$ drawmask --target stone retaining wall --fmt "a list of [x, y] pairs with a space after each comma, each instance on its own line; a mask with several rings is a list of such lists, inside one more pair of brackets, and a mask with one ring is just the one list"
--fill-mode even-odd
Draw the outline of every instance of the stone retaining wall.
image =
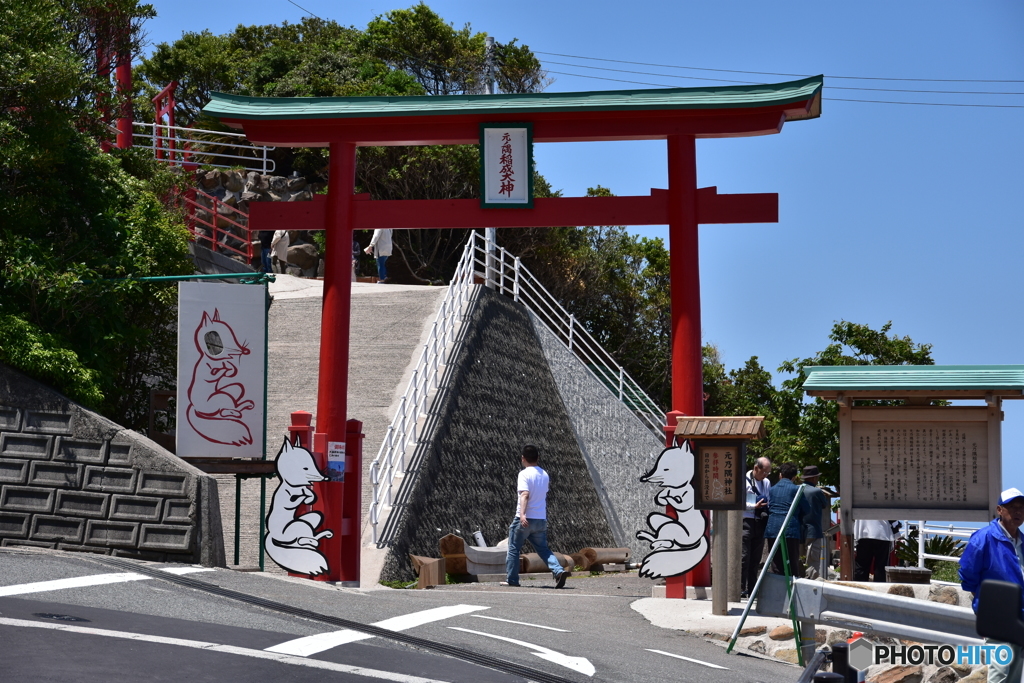
[[6, 366], [0, 364], [0, 546], [30, 546], [116, 555], [151, 560], [224, 565], [223, 542], [216, 484], [214, 480], [136, 432], [125, 429]]

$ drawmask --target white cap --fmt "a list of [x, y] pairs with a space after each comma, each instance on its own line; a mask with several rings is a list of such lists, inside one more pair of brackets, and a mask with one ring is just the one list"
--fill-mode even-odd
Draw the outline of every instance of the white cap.
[[999, 505], [1005, 505], [1015, 498], [1024, 498], [1024, 494], [1018, 488], [1011, 488], [1006, 490], [1005, 490], [1000, 494]]

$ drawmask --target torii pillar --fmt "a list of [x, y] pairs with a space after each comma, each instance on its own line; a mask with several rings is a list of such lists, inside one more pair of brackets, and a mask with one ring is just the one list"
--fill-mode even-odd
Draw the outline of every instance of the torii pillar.
[[[326, 229], [327, 237], [317, 423], [316, 450], [346, 440], [350, 294], [350, 251], [352, 230], [385, 228], [402, 229], [509, 227], [542, 227], [564, 225], [669, 225], [672, 316], [672, 411], [666, 417], [674, 433], [676, 415], [703, 415], [698, 224], [777, 222], [777, 194], [718, 195], [716, 187], [697, 189], [695, 139], [778, 134], [785, 122], [819, 117], [823, 76], [786, 83], [752, 86], [574, 93], [431, 97], [261, 98], [215, 94], [203, 112], [243, 131], [253, 144], [330, 148], [330, 172], [327, 201], [279, 204], [262, 202], [251, 206], [250, 229]], [[532, 125], [533, 142], [666, 139], [670, 188], [651, 191], [650, 196], [547, 198], [534, 199], [532, 208], [484, 208], [479, 200], [376, 200], [354, 195], [356, 147], [379, 145], [478, 144], [483, 126], [497, 124]], [[332, 580], [358, 581], [358, 529], [342, 527], [343, 542], [337, 536], [321, 547], [332, 563]], [[686, 576], [667, 578], [667, 597], [685, 597]], [[690, 585], [709, 585], [708, 561], [691, 572]], [[325, 509], [325, 517], [337, 526], [342, 519]], [[332, 558], [340, 556], [340, 577], [335, 572]]]

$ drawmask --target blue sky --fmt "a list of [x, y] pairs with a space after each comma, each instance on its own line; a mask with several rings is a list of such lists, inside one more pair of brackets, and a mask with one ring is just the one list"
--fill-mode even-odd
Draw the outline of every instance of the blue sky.
[[[840, 90], [834, 87], [1024, 93], [1024, 3], [1014, 0], [831, 3], [695, 2], [491, 2], [449, 0], [427, 3], [447, 21], [492, 34], [501, 43], [517, 38], [537, 53], [555, 80], [549, 92], [711, 85], [716, 81], [681, 79], [677, 75], [726, 80], [721, 84], [793, 80], [790, 76], [751, 73], [826, 75], [825, 99], [820, 119], [788, 124], [779, 136], [697, 142], [700, 185], [717, 185], [720, 192], [779, 192], [779, 224], [702, 226], [700, 258], [704, 340], [717, 344], [728, 367], [737, 367], [754, 354], [772, 371], [785, 359], [809, 356], [824, 347], [832, 322], [843, 319], [877, 327], [892, 319], [894, 332], [930, 344], [939, 364], [1024, 364], [1019, 273], [1024, 240], [1024, 96]], [[537, 145], [538, 168], [556, 188], [573, 197], [600, 183], [621, 196], [667, 187], [664, 142]], [[158, 17], [145, 25], [152, 43], [175, 40], [184, 31], [228, 32], [238, 24], [298, 22], [305, 12], [286, 0], [241, 4], [155, 0]], [[1024, 487], [1024, 400], [1005, 404], [1004, 480], [1007, 486]], [[375, 16], [413, 3], [298, 1], [310, 13], [361, 29]], [[1004, 105], [1017, 108], [933, 106], [848, 102], [841, 99]], [[901, 79], [957, 79], [968, 82], [889, 81], [841, 79], [837, 76]], [[667, 228], [651, 227], [636, 232], [667, 238]], [[651, 66], [598, 61], [579, 57], [663, 65]], [[671, 65], [743, 72], [673, 69]], [[644, 73], [599, 71], [592, 66]]]

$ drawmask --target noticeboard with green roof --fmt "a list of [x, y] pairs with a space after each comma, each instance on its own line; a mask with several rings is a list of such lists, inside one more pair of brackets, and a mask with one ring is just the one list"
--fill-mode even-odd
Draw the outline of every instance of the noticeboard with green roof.
[[[984, 522], [992, 519], [1001, 485], [1001, 401], [1005, 398], [1021, 398], [1024, 387], [1024, 365], [878, 366], [813, 366], [804, 369], [804, 389], [809, 395], [838, 401], [841, 509], [844, 570], [855, 519], [903, 519], [960, 522]], [[863, 405], [877, 399], [902, 400], [903, 405]], [[973, 400], [976, 405], [949, 405], [950, 400]]]

